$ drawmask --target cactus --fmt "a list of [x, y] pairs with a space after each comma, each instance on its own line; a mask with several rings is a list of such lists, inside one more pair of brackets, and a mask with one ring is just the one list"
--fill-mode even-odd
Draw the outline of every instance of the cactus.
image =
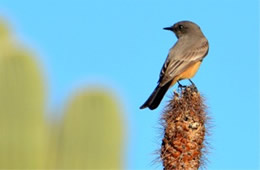
[[106, 169], [122, 169], [122, 148], [123, 132], [121, 116], [121, 111], [114, 97], [109, 93], [103, 89], [90, 89], [81, 91], [74, 96], [68, 103], [64, 109], [64, 118], [59, 122], [55, 121], [48, 125], [44, 118], [45, 108], [45, 90], [41, 72], [33, 54], [24, 48], [17, 45], [17, 41], [10, 35], [10, 30], [4, 22], [0, 20], [0, 169], [44, 169], [63, 168]]
[[122, 169], [122, 135], [123, 133], [121, 115], [121, 110], [112, 95], [102, 89], [90, 89], [86, 90], [83, 90], [77, 93], [69, 102], [65, 110], [65, 115], [63, 123], [61, 135], [59, 140], [58, 157], [58, 164], [56, 168], [86, 169]]
[[171, 170], [175, 169], [180, 170], [190, 169], [194, 170], [199, 168], [203, 163], [205, 157], [203, 157], [203, 153], [205, 150], [205, 138], [207, 127], [205, 126], [207, 122], [208, 116], [207, 118], [206, 106], [203, 99], [200, 95], [195, 86], [188, 86], [181, 90], [181, 93], [175, 93], [172, 100], [171, 100], [166, 108], [162, 118], [164, 130], [164, 137], [162, 141], [161, 152], [160, 156], [162, 160], [163, 164], [165, 170]]
[[11, 168], [15, 168], [20, 169], [24, 168], [28, 169], [35, 168], [44, 168], [45, 161], [46, 139], [46, 135], [44, 120], [44, 108], [45, 102], [43, 81], [41, 73], [37, 64], [32, 54], [23, 48], [19, 47], [11, 35], [9, 30], [4, 22], [0, 20], [0, 169]]

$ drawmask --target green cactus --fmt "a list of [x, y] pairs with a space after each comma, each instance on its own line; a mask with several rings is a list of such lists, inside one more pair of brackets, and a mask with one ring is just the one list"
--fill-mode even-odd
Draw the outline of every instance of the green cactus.
[[13, 38], [6, 24], [0, 20], [0, 169], [49, 169], [53, 168], [92, 169], [122, 169], [122, 147], [124, 130], [122, 124], [122, 111], [112, 94], [103, 89], [89, 89], [80, 91], [73, 96], [64, 110], [64, 117], [62, 121], [51, 124], [47, 124], [44, 117], [45, 110], [45, 92], [44, 81], [38, 64], [35, 60], [35, 56], [23, 48], [17, 45], [17, 41]]
[[83, 90], [77, 93], [68, 103], [67, 108], [65, 108], [65, 115], [59, 142], [58, 164], [56, 168], [88, 169], [122, 169], [122, 147], [123, 133], [124, 129], [122, 127], [121, 109], [113, 96], [103, 89], [89, 89], [87, 90]]
[[11, 168], [23, 169], [36, 168], [44, 168], [46, 155], [46, 132], [44, 118], [45, 104], [44, 87], [41, 73], [39, 69], [38, 65], [34, 59], [33, 55], [23, 48], [19, 47], [9, 32], [9, 30], [4, 22], [0, 20], [0, 169]]

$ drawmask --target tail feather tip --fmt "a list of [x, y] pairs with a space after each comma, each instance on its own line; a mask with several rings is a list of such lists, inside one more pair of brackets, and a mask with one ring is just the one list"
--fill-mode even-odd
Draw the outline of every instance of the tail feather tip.
[[147, 107], [144, 103], [143, 105], [139, 107], [139, 109], [143, 109]]

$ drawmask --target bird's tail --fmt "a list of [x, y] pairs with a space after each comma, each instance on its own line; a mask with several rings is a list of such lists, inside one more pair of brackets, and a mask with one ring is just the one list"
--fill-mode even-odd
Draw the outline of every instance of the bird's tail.
[[169, 82], [163, 86], [162, 87], [158, 84], [154, 91], [153, 92], [147, 100], [140, 108], [141, 109], [143, 109], [147, 107], [152, 110], [156, 108], [157, 108], [165, 94], [169, 88], [172, 82], [171, 80], [170, 82]]

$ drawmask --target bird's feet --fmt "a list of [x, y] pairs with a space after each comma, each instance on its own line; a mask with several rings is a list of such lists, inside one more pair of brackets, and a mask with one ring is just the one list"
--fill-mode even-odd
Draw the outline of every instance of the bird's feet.
[[191, 84], [190, 89], [191, 87], [192, 91], [198, 92], [196, 85], [195, 85], [191, 79], [187, 79], [189, 80]]
[[178, 86], [178, 88], [182, 89], [188, 87], [193, 91], [197, 91], [196, 92], [198, 91], [196, 86], [191, 79], [187, 79], [190, 81], [191, 85], [189, 86], [183, 85], [178, 81], [177, 80]]
[[192, 85], [192, 86], [196, 86], [195, 85], [191, 79], [188, 79]]
[[180, 89], [185, 88], [188, 86], [183, 85], [178, 81], [177, 80], [178, 86], [178, 88], [182, 88]]

